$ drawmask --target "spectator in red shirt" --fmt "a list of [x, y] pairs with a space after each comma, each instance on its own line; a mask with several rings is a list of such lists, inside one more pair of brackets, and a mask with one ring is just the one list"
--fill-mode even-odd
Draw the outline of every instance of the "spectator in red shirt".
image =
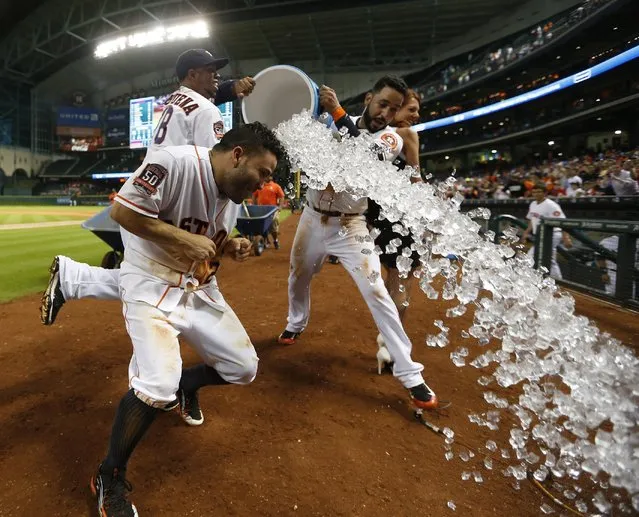
[[271, 176], [267, 178], [262, 189], [258, 190], [253, 193], [253, 204], [258, 205], [278, 206], [278, 211], [275, 215], [270, 230], [270, 235], [272, 236], [275, 249], [279, 249], [279, 210], [284, 199], [285, 195], [280, 185], [275, 182]]

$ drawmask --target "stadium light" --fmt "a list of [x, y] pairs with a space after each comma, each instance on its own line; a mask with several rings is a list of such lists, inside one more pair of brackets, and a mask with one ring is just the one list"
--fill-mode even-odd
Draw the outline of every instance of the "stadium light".
[[494, 149], [490, 152], [493, 154], [497, 154], [498, 152], [498, 151]]
[[622, 131], [620, 130], [615, 130], [615, 135], [621, 135], [622, 133]]
[[162, 26], [156, 27], [150, 30], [136, 32], [125, 36], [121, 36], [98, 44], [94, 52], [95, 59], [101, 59], [130, 48], [140, 48], [152, 45], [181, 40], [205, 38], [209, 37], [209, 30], [205, 21], [201, 20], [200, 21], [178, 24], [166, 27]]
[[445, 160], [449, 160], [449, 156], [447, 154], [445, 157]]
[[550, 140], [549, 142], [548, 140], [548, 145], [551, 146], [552, 146], [556, 143], [552, 140]]

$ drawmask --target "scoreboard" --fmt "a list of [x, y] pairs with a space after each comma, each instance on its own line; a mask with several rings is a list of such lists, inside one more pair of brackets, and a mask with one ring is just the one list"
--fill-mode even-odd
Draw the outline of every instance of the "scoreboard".
[[151, 96], [143, 98], [133, 99], [130, 100], [130, 149], [141, 148], [147, 148], [151, 145], [152, 141], [154, 126], [154, 102], [155, 98]]
[[218, 106], [221, 112], [222, 118], [224, 125], [224, 131], [226, 132], [233, 128], [233, 102], [228, 102]]

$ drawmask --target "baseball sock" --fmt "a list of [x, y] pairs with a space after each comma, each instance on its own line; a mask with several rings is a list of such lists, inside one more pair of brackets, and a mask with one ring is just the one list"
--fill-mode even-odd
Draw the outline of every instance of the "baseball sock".
[[107, 457], [102, 464], [102, 471], [109, 476], [115, 468], [122, 472], [126, 469], [127, 463], [134, 449], [151, 425], [160, 409], [152, 407], [140, 400], [131, 388], [120, 401], [113, 425]]
[[180, 382], [180, 388], [184, 390], [187, 393], [194, 393], [203, 386], [214, 385], [222, 385], [229, 384], [229, 382], [225, 381], [215, 369], [203, 363], [189, 368], [182, 369], [182, 376]]

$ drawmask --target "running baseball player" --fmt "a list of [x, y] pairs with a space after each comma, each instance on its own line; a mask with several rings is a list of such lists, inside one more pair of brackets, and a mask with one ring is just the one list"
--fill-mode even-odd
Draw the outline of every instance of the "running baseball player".
[[[219, 84], [218, 71], [229, 63], [227, 58], [216, 58], [205, 49], [190, 49], [179, 55], [176, 65], [176, 73], [181, 85], [169, 98], [155, 131], [149, 153], [163, 147], [191, 144], [212, 148], [224, 134], [224, 126], [220, 110], [208, 99], [214, 99], [219, 104], [249, 95], [255, 84], [252, 78], [247, 77], [238, 81], [229, 81]], [[66, 300], [89, 298], [108, 300], [119, 299], [118, 285], [120, 271], [90, 266], [61, 255], [55, 257], [50, 268], [50, 279], [41, 301], [41, 322], [46, 325], [52, 325]], [[127, 238], [126, 232], [121, 232], [123, 241]]]
[[[250, 339], [241, 323], [220, 292], [215, 276], [222, 257], [227, 256], [239, 261], [247, 260], [251, 243], [245, 238], [228, 238], [235, 226], [241, 202], [259, 188], [285, 155], [281, 144], [270, 130], [260, 123], [253, 123], [228, 131], [213, 149], [196, 146], [167, 147], [150, 152], [145, 163], [129, 178], [117, 195], [111, 216], [130, 233], [120, 274], [120, 289], [126, 328], [133, 345], [133, 354], [129, 367], [129, 390], [120, 402], [115, 416], [108, 452], [89, 485], [97, 499], [99, 515], [103, 517], [133, 517], [139, 514], [126, 495], [132, 488], [126, 480], [127, 463], [135, 448], [160, 412], [179, 406], [191, 417], [193, 426], [201, 424], [204, 418], [199, 408], [197, 392], [204, 385], [249, 384], [256, 377], [258, 358]], [[181, 333], [194, 348], [204, 362], [183, 370], [178, 337]]]
[[[282, 344], [291, 345], [295, 343], [308, 324], [310, 312], [310, 282], [321, 269], [327, 255], [337, 256], [357, 285], [369, 308], [394, 362], [393, 374], [408, 390], [415, 406], [421, 409], [435, 409], [438, 405], [437, 397], [424, 381], [421, 373], [424, 366], [411, 359], [412, 345], [402, 326], [397, 309], [383, 282], [379, 257], [373, 251], [374, 243], [360, 241], [369, 234], [364, 214], [368, 205], [368, 198], [356, 199], [344, 192], [336, 193], [330, 185], [325, 191], [307, 189], [307, 208], [303, 211], [295, 236], [291, 257], [288, 291], [289, 301], [288, 324], [277, 340]], [[404, 80], [386, 75], [380, 79], [366, 96], [364, 113], [361, 117], [349, 119], [359, 131], [370, 134], [387, 159], [394, 160], [401, 153], [403, 141], [396, 131], [388, 126], [402, 106], [407, 87]], [[340, 106], [333, 90], [323, 88], [320, 94], [323, 107], [338, 121], [348, 116]], [[362, 249], [368, 249], [368, 254], [363, 254]], [[342, 227], [348, 229], [345, 236]]]
[[[599, 255], [595, 258], [595, 264], [602, 274], [601, 279], [604, 285], [605, 293], [611, 296], [616, 296], [617, 278], [617, 262]], [[618, 253], [619, 243], [619, 235], [609, 235], [599, 242], [600, 246], [616, 254]], [[639, 278], [635, 277], [632, 281], [633, 286], [631, 298], [635, 300], [637, 291], [637, 286], [639, 282]], [[639, 269], [639, 247], [637, 247], [635, 254], [635, 261], [634, 263], [635, 269]]]
[[[526, 217], [529, 221], [528, 225], [521, 238], [521, 243], [526, 243], [527, 239], [531, 232], [536, 236], [537, 229], [542, 218], [564, 218], [566, 217], [558, 203], [546, 197], [546, 185], [542, 182], [537, 182], [533, 188], [532, 193], [535, 199], [530, 205], [528, 213]], [[556, 248], [562, 240], [565, 248], [572, 248], [572, 242], [568, 234], [559, 228], [553, 229], [550, 276], [558, 279], [562, 279], [561, 271], [558, 265], [556, 257], [557, 253]], [[534, 257], [534, 245], [527, 251], [530, 257]]]

